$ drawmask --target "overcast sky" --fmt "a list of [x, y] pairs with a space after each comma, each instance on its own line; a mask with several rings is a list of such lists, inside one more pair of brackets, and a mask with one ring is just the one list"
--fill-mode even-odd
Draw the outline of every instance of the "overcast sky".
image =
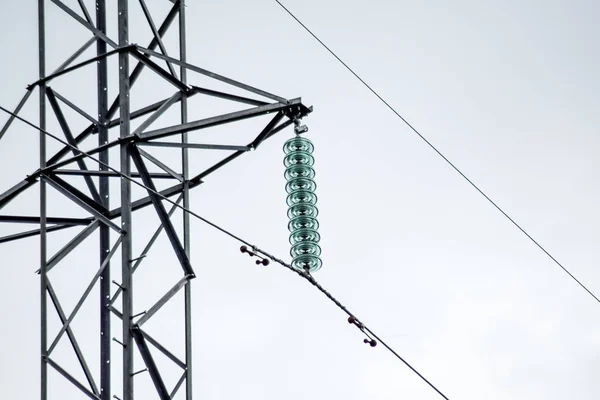
[[[272, 1], [218, 1], [188, 1], [188, 58], [191, 63], [288, 98], [300, 97], [315, 108], [305, 120], [314, 149], [323, 267], [314, 276], [452, 400], [596, 399], [600, 397], [600, 305], [484, 199]], [[290, 0], [283, 3], [474, 182], [595, 293], [600, 295], [600, 221], [598, 180], [600, 140], [597, 118], [600, 101], [599, 3], [592, 1], [394, 1]], [[346, 322], [346, 316], [308, 283], [278, 266], [260, 267], [237, 250], [240, 244], [192, 218], [192, 262], [198, 276], [193, 282], [194, 399], [435, 399], [440, 397], [382, 347], [371, 348], [362, 343], [364, 336]], [[289, 259], [282, 144], [293, 135], [291, 127], [209, 177], [192, 194], [192, 209], [280, 258]], [[0, 244], [2, 275], [0, 282], [1, 349], [0, 384], [7, 399], [39, 397], [39, 276], [39, 239]], [[13, 109], [37, 75], [36, 1], [4, 2], [0, 6], [0, 43], [3, 79], [0, 105]], [[162, 236], [134, 279], [135, 311], [145, 310], [182, 276], [167, 240]], [[38, 169], [37, 132], [16, 122], [0, 142], [0, 193]], [[49, 276], [68, 314], [97, 268], [97, 239], [90, 239]], [[90, 35], [48, 1], [48, 71], [52, 71]], [[93, 371], [98, 374], [97, 290], [72, 324]], [[52, 87], [94, 115], [96, 90], [92, 67], [51, 83]], [[146, 325], [181, 358], [181, 296]], [[196, 143], [247, 144], [269, 118], [190, 134]], [[132, 90], [132, 107], [139, 107], [173, 94], [173, 89], [148, 72]], [[223, 101], [197, 98], [190, 102], [190, 119], [198, 119], [237, 109]], [[134, 252], [139, 252], [159, 222], [149, 209], [136, 218]], [[151, 35], [136, 1], [131, 3], [131, 41], [146, 46]], [[85, 398], [64, 379], [50, 371], [51, 398]], [[1, 210], [2, 215], [38, 213], [37, 191]], [[52, 215], [81, 217], [84, 213], [53, 192], [48, 202]], [[192, 154], [191, 172], [198, 172], [227, 154], [200, 150]], [[137, 398], [157, 398], [147, 372], [134, 378]], [[56, 355], [83, 381], [66, 339], [56, 348]], [[163, 20], [171, 2], [146, 0], [157, 21]], [[113, 394], [120, 396], [120, 350], [115, 343]], [[37, 91], [22, 113], [37, 124]], [[74, 233], [51, 236], [50, 253], [59, 249]], [[152, 152], [174, 168], [179, 167], [174, 152]], [[82, 130], [88, 122], [68, 111], [74, 133]], [[166, 39], [171, 55], [177, 55], [175, 23]], [[179, 376], [157, 356], [165, 366], [165, 382], [172, 388]], [[60, 327], [50, 303], [50, 342]], [[116, 2], [109, 1], [112, 37], [115, 41]], [[189, 82], [225, 90], [192, 73]], [[26, 228], [1, 224], [0, 237]], [[176, 109], [154, 126], [175, 124]], [[61, 136], [59, 124], [49, 116], [48, 130]], [[116, 96], [114, 59], [108, 93]], [[119, 281], [120, 266], [116, 262], [112, 274]], [[116, 319], [112, 336], [121, 337]], [[144, 368], [136, 357], [136, 370]]]

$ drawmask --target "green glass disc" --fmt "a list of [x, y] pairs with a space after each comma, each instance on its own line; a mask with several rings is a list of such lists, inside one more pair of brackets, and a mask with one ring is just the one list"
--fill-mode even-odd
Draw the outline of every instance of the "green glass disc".
[[300, 190], [292, 193], [286, 199], [288, 206], [292, 206], [296, 204], [315, 204], [317, 201], [317, 197], [315, 193], [308, 191], [304, 191]]
[[303, 137], [297, 136], [285, 142], [283, 149], [286, 155], [287, 154], [298, 151], [302, 151], [312, 153], [314, 149], [312, 142], [308, 139]]
[[313, 242], [301, 242], [291, 247], [290, 255], [294, 258], [298, 256], [307, 254], [315, 256], [319, 256], [321, 253], [321, 249], [319, 245]]
[[309, 228], [312, 229], [317, 230], [319, 226], [318, 221], [312, 217], [300, 216], [301, 217], [296, 217], [291, 220], [288, 225], [289, 232], [293, 232], [299, 229]]
[[291, 219], [295, 217], [302, 216], [307, 216], [315, 218], [318, 216], [318, 208], [311, 204], [300, 203], [292, 206], [288, 210], [288, 218]]
[[287, 168], [284, 175], [287, 181], [296, 178], [303, 178], [312, 179], [315, 177], [315, 173], [314, 169], [309, 166], [305, 165], [294, 165]]
[[314, 192], [316, 188], [316, 184], [313, 179], [300, 178], [296, 178], [289, 181], [286, 186], [286, 190], [289, 194], [295, 191], [302, 190]]
[[312, 155], [308, 153], [304, 152], [295, 152], [288, 155], [284, 158], [284, 164], [286, 168], [295, 165], [299, 165], [312, 166], [314, 163], [314, 159]]
[[320, 241], [320, 236], [317, 231], [312, 229], [307, 228], [305, 229], [300, 229], [296, 231], [291, 233], [289, 238], [290, 244], [294, 245], [298, 243], [308, 241], [316, 243]]
[[292, 264], [291, 264], [294, 269], [312, 272], [316, 271], [321, 268], [322, 262], [320, 258], [312, 255], [304, 255], [293, 259]]

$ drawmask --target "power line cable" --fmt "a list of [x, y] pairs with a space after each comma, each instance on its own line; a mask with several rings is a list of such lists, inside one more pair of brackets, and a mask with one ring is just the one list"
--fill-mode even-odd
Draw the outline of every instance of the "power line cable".
[[553, 261], [557, 265], [582, 288], [600, 304], [600, 299], [578, 279], [523, 228], [499, 206], [441, 152], [410, 123], [367, 83], [351, 68], [304, 24], [287, 8], [278, 0], [275, 0], [282, 8], [316, 40], [334, 57], [392, 112], [429, 146], [433, 150], [449, 165], [490, 203], [499, 211], [516, 227]]
[[442, 392], [432, 383], [426, 378], [415, 368], [402, 357], [391, 347], [362, 322], [346, 307], [321, 285], [315, 279], [308, 271], [300, 271], [293, 268], [287, 263], [260, 249], [256, 248], [256, 250], [278, 263], [296, 273], [308, 281], [335, 304], [339, 308], [346, 313], [349, 317], [348, 321], [356, 326], [368, 336], [372, 340], [368, 341], [366, 338], [364, 343], [369, 343], [374, 347], [378, 341], [380, 343], [399, 360], [418, 376], [442, 397], [447, 400], [449, 400], [447, 396]]
[[[22, 122], [52, 138], [64, 145], [114, 172], [121, 177], [158, 196], [169, 203], [187, 213], [236, 240], [252, 248], [255, 253], [249, 253], [252, 255], [264, 256], [294, 272], [309, 282], [314, 286], [339, 308], [349, 316], [348, 322], [353, 324], [367, 336], [369, 340], [365, 339], [364, 342], [369, 344], [373, 347], [379, 342], [399, 360], [403, 363], [420, 378], [446, 400], [450, 400], [440, 390], [427, 379], [415, 368], [403, 358], [398, 353], [358, 319], [354, 314], [330, 293], [319, 283], [315, 279], [308, 271], [299, 271], [291, 267], [291, 265], [269, 253], [251, 244], [247, 241], [201, 216], [187, 208], [169, 199], [157, 191], [152, 189], [110, 166], [75, 146], [61, 139], [55, 135], [41, 128], [12, 112], [0, 106], [0, 110], [4, 111]], [[242, 252], [248, 252], [246, 249]]]

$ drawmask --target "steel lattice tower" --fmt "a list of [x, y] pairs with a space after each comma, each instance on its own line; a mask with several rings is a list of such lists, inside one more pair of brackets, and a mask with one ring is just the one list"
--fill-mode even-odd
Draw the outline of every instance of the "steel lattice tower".
[[[0, 194], [0, 210], [39, 184], [39, 214], [34, 216], [3, 213], [0, 217], [1, 224], [31, 224], [36, 228], [0, 237], [1, 244], [39, 235], [40, 255], [41, 399], [53, 398], [50, 384], [53, 379], [65, 379], [77, 388], [83, 397], [106, 400], [114, 397], [125, 400], [134, 399], [134, 375], [147, 371], [160, 399], [192, 398], [191, 280], [196, 276], [190, 257], [190, 216], [185, 211], [176, 222], [171, 217], [177, 208], [167, 198], [186, 209], [190, 207], [189, 190], [201, 185], [205, 177], [249, 151], [254, 150], [265, 140], [312, 111], [298, 99], [288, 100], [187, 63], [185, 1], [171, 0], [170, 10], [159, 24], [144, 0], [137, 2], [121, 0], [108, 11], [106, 0], [96, 0], [94, 19], [85, 0], [72, 7], [59, 0], [38, 0], [39, 79], [28, 86], [26, 93], [13, 112], [17, 116], [34, 91], [39, 93], [39, 163], [25, 179]], [[181, 271], [167, 292], [134, 284], [134, 273], [143, 261], [151, 257], [149, 252], [158, 237], [165, 234]], [[100, 259], [91, 259], [83, 267], [94, 275], [85, 287], [72, 286], [73, 292], [82, 293], [71, 310], [64, 309], [54, 283], [54, 274], [79, 247], [93, 242]], [[53, 70], [47, 69], [47, 10], [50, 6], [57, 13], [73, 21], [86, 31], [87, 37], [76, 38], [84, 43]], [[183, 297], [183, 358], [177, 355], [153, 336], [146, 322], [161, 318], [160, 309], [182, 293]], [[257, 131], [252, 141], [246, 145], [199, 144], [193, 132], [266, 115], [272, 115], [267, 124]], [[86, 361], [91, 358], [81, 346], [71, 325], [89, 302], [95, 302], [99, 324], [99, 352], [97, 369]], [[53, 89], [53, 82], [76, 86], [81, 83], [72, 76], [82, 70], [93, 71], [88, 76], [96, 82], [94, 108], [84, 106]], [[135, 94], [135, 83], [142, 74], [170, 85], [172, 96], [140, 107], [133, 107], [130, 94]], [[194, 109], [187, 104], [192, 95], [223, 99], [238, 107], [237, 111], [193, 119]], [[138, 233], [134, 216], [142, 210], [153, 213], [160, 223], [140, 252], [135, 252], [134, 242]], [[146, 48], [129, 42], [130, 5], [141, 9], [144, 22], [152, 33]], [[228, 155], [202, 171], [190, 171], [189, 151], [220, 150]], [[180, 370], [180, 378], [170, 387], [164, 380], [155, 354], [168, 358]], [[79, 369], [77, 373], [64, 364], [57, 346], [67, 341], [76, 357]], [[149, 149], [177, 150], [179, 167], [176, 171]], [[77, 209], [77, 217], [58, 214], [48, 207], [50, 192], [66, 205], [58, 210]], [[153, 297], [159, 299], [145, 310], [134, 309], [136, 295], [154, 290]], [[217, 90], [192, 84], [197, 75], [232, 90]], [[163, 39], [173, 24], [178, 26], [176, 48], [171, 49]], [[178, 108], [178, 123], [157, 127], [167, 112]], [[53, 307], [60, 321], [58, 332], [49, 332], [48, 323]], [[50, 246], [55, 231], [68, 238], [55, 252]], [[13, 114], [0, 131], [0, 140], [12, 125], [22, 123]], [[75, 118], [87, 120], [87, 127], [76, 134], [72, 129]], [[116, 97], [109, 98], [110, 73], [115, 75]], [[55, 139], [48, 133], [56, 135], [63, 141], [58, 150], [50, 150]], [[145, 369], [134, 371], [134, 356], [142, 359]], [[123, 353], [121, 364], [110, 361], [116, 350]], [[50, 119], [61, 128], [49, 133]], [[123, 390], [112, 388], [112, 380], [120, 382]], [[107, 28], [116, 22], [116, 36]], [[86, 57], [95, 44], [95, 55]], [[119, 157], [108, 156], [117, 149]], [[136, 193], [139, 183], [145, 190]], [[89, 295], [99, 291], [97, 299]], [[160, 268], [174, 268], [167, 263]]]

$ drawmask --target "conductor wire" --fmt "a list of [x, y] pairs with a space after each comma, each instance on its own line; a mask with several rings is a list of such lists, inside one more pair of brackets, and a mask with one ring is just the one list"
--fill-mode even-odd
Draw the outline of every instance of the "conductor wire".
[[349, 316], [359, 323], [359, 329], [369, 335], [370, 335], [379, 342], [399, 360], [403, 363], [413, 372], [426, 383], [444, 399], [449, 400], [449, 398], [414, 367], [402, 357], [391, 347], [362, 322], [345, 306], [319, 283], [308, 271], [302, 271], [292, 268], [291, 265], [256, 247], [256, 250], [280, 265], [296, 273], [309, 282], [322, 293], [339, 308]]
[[491, 204], [502, 214], [548, 257], [593, 298], [600, 304], [600, 299], [577, 278], [548, 251], [523, 228], [498, 205], [457, 167], [439, 150], [396, 110], [350, 67], [305, 25], [288, 9], [278, 0], [275, 0], [283, 9], [315, 39], [334, 57], [392, 112], [417, 135], [451, 167], [475, 189]]
[[296, 270], [291, 265], [250, 243], [192, 211], [169, 199], [165, 196], [115, 169], [95, 157], [59, 138], [55, 135], [41, 128], [1, 106], [0, 110], [4, 111], [24, 123], [78, 152], [119, 175], [119, 176], [160, 197], [174, 206], [191, 215], [236, 240], [252, 248], [254, 251], [259, 253], [288, 269], [296, 273], [314, 286], [339, 308], [355, 321], [359, 321], [360, 329], [370, 335], [378, 341], [398, 359], [408, 367], [441, 396], [445, 399], [450, 400], [443, 393], [387, 344], [382, 340], [370, 329], [361, 322], [354, 314], [319, 283], [315, 279], [309, 272]]

